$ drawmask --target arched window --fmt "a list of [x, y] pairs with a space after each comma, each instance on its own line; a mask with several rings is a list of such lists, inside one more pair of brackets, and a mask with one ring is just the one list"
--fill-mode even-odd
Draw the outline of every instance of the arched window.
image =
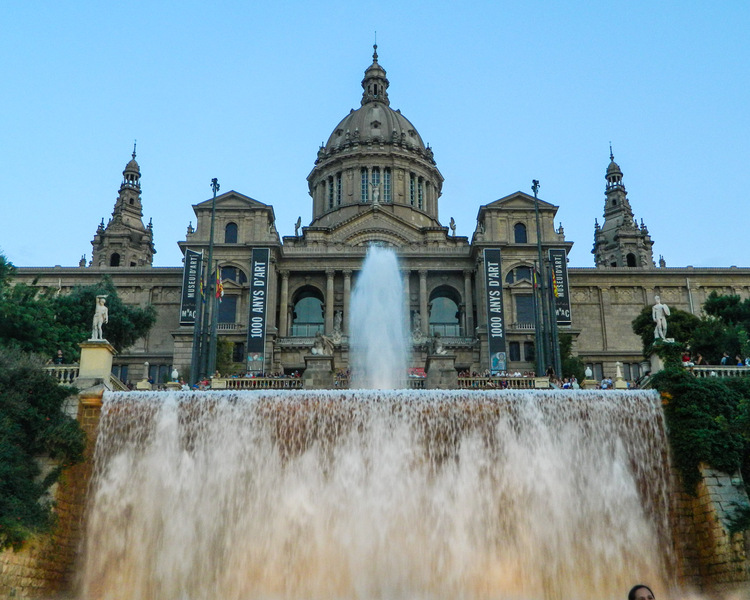
[[630, 267], [636, 267], [637, 265], [637, 261], [636, 256], [632, 253], [628, 253], [626, 257], [627, 266]]
[[110, 262], [109, 266], [116, 267], [120, 266], [120, 255], [117, 253], [113, 253], [110, 258]]
[[516, 223], [514, 226], [514, 239], [515, 243], [527, 243], [527, 231], [526, 226], [522, 223]]
[[221, 277], [222, 281], [226, 280], [230, 280], [243, 286], [247, 281], [247, 277], [244, 272], [240, 269], [236, 267], [232, 266], [222, 266], [221, 269]]
[[231, 222], [226, 224], [225, 228], [225, 232], [224, 243], [236, 244], [238, 239], [238, 227], [236, 223]]
[[322, 295], [317, 289], [310, 287], [305, 287], [297, 293], [294, 303], [294, 307], [291, 331], [291, 335], [297, 337], [313, 337], [319, 332], [323, 333], [324, 328], [323, 299]]
[[506, 276], [506, 283], [510, 284], [517, 283], [524, 280], [531, 281], [532, 279], [532, 271], [531, 267], [527, 266], [519, 266], [509, 272]]
[[447, 337], [457, 337], [461, 335], [460, 310], [459, 306], [461, 301], [460, 296], [456, 290], [448, 286], [440, 286], [433, 291], [430, 297], [429, 316], [429, 331], [431, 335], [438, 333], [442, 336]]

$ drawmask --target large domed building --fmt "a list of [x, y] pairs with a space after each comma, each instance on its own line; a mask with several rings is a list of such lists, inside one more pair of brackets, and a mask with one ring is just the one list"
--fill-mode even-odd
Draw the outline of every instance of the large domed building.
[[[438, 335], [459, 369], [479, 372], [502, 367], [510, 371], [534, 371], [537, 366], [541, 310], [536, 307], [534, 275], [540, 253], [551, 260], [550, 288], [557, 291], [548, 308], [558, 334], [567, 333], [573, 337], [573, 349], [592, 369], [596, 377], [613, 376], [619, 361], [626, 379], [635, 379], [645, 371], [639, 338], [632, 333], [631, 322], [658, 294], [667, 305], [696, 313], [710, 291], [750, 296], [750, 270], [733, 268], [700, 269], [656, 267], [647, 225], [635, 223], [619, 166], [611, 153], [605, 176], [604, 224], [594, 226], [594, 268], [567, 268], [566, 256], [573, 244], [554, 223], [558, 207], [519, 190], [483, 205], [477, 198], [476, 228], [470, 238], [455, 235], [455, 229], [440, 221], [439, 208], [443, 180], [432, 151], [409, 118], [391, 107], [386, 70], [380, 65], [376, 46], [371, 65], [363, 73], [361, 102], [334, 127], [326, 143], [319, 148], [308, 181], [313, 216], [308, 225], [298, 221], [294, 236], [279, 237], [272, 206], [232, 190], [216, 196], [212, 264], [205, 268], [221, 279], [224, 295], [217, 312], [217, 334], [232, 345], [234, 361], [244, 370], [275, 372], [303, 370], [318, 332], [334, 340], [334, 368], [344, 370], [349, 366], [349, 315], [352, 290], [369, 244], [385, 245], [397, 251], [403, 280], [403, 303], [412, 325], [412, 367], [425, 367], [431, 339]], [[154, 249], [151, 223], [143, 226], [139, 166], [132, 154], [109, 225], [100, 224], [95, 234], [93, 260], [76, 268], [21, 268], [19, 278], [63, 290], [78, 284], [95, 283], [104, 273], [112, 277], [124, 302], [155, 305], [159, 320], [148, 336], [115, 360], [115, 372], [122, 380], [138, 381], [147, 367], [155, 381], [164, 380], [173, 367], [188, 374], [193, 358], [196, 299], [183, 284], [183, 267], [152, 268]], [[187, 257], [209, 254], [213, 202], [211, 198], [193, 206], [197, 221], [179, 245]], [[501, 290], [500, 305], [488, 303], [487, 283], [490, 271]], [[489, 312], [501, 308], [502, 336], [488, 329]], [[262, 282], [265, 302], [259, 303], [253, 287]]]

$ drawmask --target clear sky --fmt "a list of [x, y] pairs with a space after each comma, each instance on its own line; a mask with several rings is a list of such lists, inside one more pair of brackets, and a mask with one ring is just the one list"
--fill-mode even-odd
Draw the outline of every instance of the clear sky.
[[280, 235], [292, 235], [298, 215], [308, 225], [312, 206], [306, 182], [319, 146], [351, 108], [359, 108], [363, 71], [370, 65], [375, 30], [380, 64], [387, 70], [391, 107], [402, 111], [432, 148], [445, 181], [439, 209], [443, 226], [454, 216], [458, 235], [472, 235], [479, 206], [520, 190], [530, 193], [531, 179], [541, 180], [540, 198], [560, 207], [557, 216], [573, 246], [571, 266], [592, 266], [594, 218], [602, 219], [610, 140], [637, 220], [644, 219], [653, 239], [655, 260], [663, 254], [668, 266], [748, 266], [748, 168], [750, 153], [750, 5], [747, 1], [521, 2], [391, 2], [247, 2], [100, 2], [5, 0], [0, 25], [3, 62], [0, 101], [0, 249], [16, 266], [76, 266], [81, 256], [91, 257], [91, 241], [101, 219], [109, 220], [135, 138], [142, 177], [144, 224], [153, 219], [157, 266], [180, 266], [178, 243], [195, 217], [191, 206], [211, 197], [210, 180], [217, 176], [223, 193], [231, 189], [273, 206]]

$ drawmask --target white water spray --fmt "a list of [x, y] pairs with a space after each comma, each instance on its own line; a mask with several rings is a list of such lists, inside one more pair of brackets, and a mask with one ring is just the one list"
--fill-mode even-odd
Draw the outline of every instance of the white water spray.
[[105, 393], [97, 445], [87, 528], [82, 597], [87, 600], [341, 600], [622, 599], [634, 581], [649, 581], [660, 600], [666, 599], [667, 571], [663, 558], [669, 553], [667, 451], [659, 396], [653, 392], [399, 392], [354, 390], [347, 392]]
[[395, 252], [390, 249], [373, 246], [368, 249], [367, 255], [353, 291], [351, 300], [350, 337], [352, 376], [352, 388], [373, 389], [398, 389], [406, 387], [406, 369], [408, 362], [404, 290]]

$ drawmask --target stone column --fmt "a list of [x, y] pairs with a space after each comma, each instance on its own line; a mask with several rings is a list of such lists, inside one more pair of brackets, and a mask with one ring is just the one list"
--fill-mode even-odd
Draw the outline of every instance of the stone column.
[[281, 281], [281, 286], [279, 312], [279, 333], [280, 337], [288, 337], [288, 317], [289, 311], [288, 302], [289, 280], [289, 271], [287, 270], [280, 271], [282, 280]]
[[334, 279], [335, 269], [329, 268], [325, 270], [326, 276], [326, 282], [325, 329], [326, 335], [331, 335], [333, 331], [334, 303]]
[[423, 269], [419, 271], [419, 297], [420, 307], [421, 325], [422, 333], [427, 337], [429, 330], [429, 318], [428, 309], [427, 286], [427, 270]]
[[343, 317], [343, 334], [348, 335], [350, 330], [349, 312], [350, 310], [351, 282], [352, 270], [348, 269], [343, 271], [344, 279]]
[[463, 271], [464, 277], [464, 303], [465, 329], [464, 336], [474, 337], [473, 303], [471, 277], [473, 272], [467, 269]]
[[411, 321], [411, 309], [410, 286], [410, 277], [411, 271], [407, 269], [403, 271], [404, 303], [405, 301], [405, 312], [409, 329], [411, 329], [412, 324]]

